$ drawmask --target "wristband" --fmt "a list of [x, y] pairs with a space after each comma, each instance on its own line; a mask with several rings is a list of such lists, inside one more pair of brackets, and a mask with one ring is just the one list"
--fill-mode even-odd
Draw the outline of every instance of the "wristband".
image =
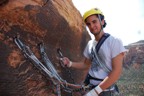
[[84, 95], [85, 96], [98, 96], [98, 95], [93, 88], [91, 91]]
[[91, 90], [91, 95], [89, 96], [98, 96], [98, 94], [94, 91], [96, 90]]
[[97, 86], [95, 89], [99, 95], [103, 90], [99, 87], [101, 86]]
[[70, 61], [68, 65], [69, 69], [72, 65], [72, 61]]

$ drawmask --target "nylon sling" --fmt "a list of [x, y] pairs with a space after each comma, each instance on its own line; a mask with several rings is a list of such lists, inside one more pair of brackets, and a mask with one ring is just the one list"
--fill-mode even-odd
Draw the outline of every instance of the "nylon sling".
[[[98, 53], [99, 50], [104, 41], [111, 35], [107, 33], [104, 33], [102, 37], [100, 39], [98, 43], [95, 48], [96, 52]], [[90, 82], [90, 78], [91, 79], [99, 81], [103, 81], [103, 79], [101, 79], [93, 77], [89, 74], [88, 73], [84, 82], [87, 86]]]

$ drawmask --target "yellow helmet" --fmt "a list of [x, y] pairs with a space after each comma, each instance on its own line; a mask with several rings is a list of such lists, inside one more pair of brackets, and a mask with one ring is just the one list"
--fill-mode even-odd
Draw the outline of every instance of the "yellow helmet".
[[104, 16], [102, 12], [102, 11], [97, 8], [93, 8], [93, 9], [86, 11], [83, 16], [83, 20], [85, 21], [85, 19], [91, 15], [98, 14], [103, 15]]

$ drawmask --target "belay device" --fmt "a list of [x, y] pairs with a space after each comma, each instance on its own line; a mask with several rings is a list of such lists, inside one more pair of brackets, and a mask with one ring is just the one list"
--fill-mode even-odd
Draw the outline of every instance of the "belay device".
[[[33, 64], [34, 64], [35, 67], [38, 68], [38, 69], [46, 74], [46, 76], [50, 77], [51, 80], [56, 87], [57, 96], [61, 96], [61, 86], [64, 90], [64, 91], [72, 93], [73, 92], [85, 91], [85, 90], [89, 89], [89, 86], [83, 86], [69, 83], [65, 80], [63, 80], [57, 72], [53, 65], [49, 59], [46, 53], [45, 54], [44, 45], [45, 44], [41, 43], [39, 44], [40, 54], [44, 63], [45, 63], [45, 65], [38, 59], [30, 49], [28, 46], [23, 43], [22, 42], [18, 37], [15, 37], [14, 40], [15, 44], [17, 45], [24, 55], [26, 59], [27, 59]], [[57, 50], [58, 54], [59, 54], [59, 58], [63, 58], [63, 56], [60, 50]], [[73, 87], [74, 88], [69, 88], [69, 87]]]

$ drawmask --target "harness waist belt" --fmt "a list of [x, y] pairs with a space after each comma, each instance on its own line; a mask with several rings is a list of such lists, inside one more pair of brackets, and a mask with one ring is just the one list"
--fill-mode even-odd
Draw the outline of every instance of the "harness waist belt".
[[103, 79], [101, 79], [93, 77], [89, 74], [88, 73], [88, 78], [91, 79], [99, 81], [103, 81]]
[[95, 78], [93, 77], [89, 74], [88, 73], [84, 82], [86, 86], [87, 85], [90, 84], [90, 80], [93, 79], [91, 80], [103, 81], [103, 79]]

